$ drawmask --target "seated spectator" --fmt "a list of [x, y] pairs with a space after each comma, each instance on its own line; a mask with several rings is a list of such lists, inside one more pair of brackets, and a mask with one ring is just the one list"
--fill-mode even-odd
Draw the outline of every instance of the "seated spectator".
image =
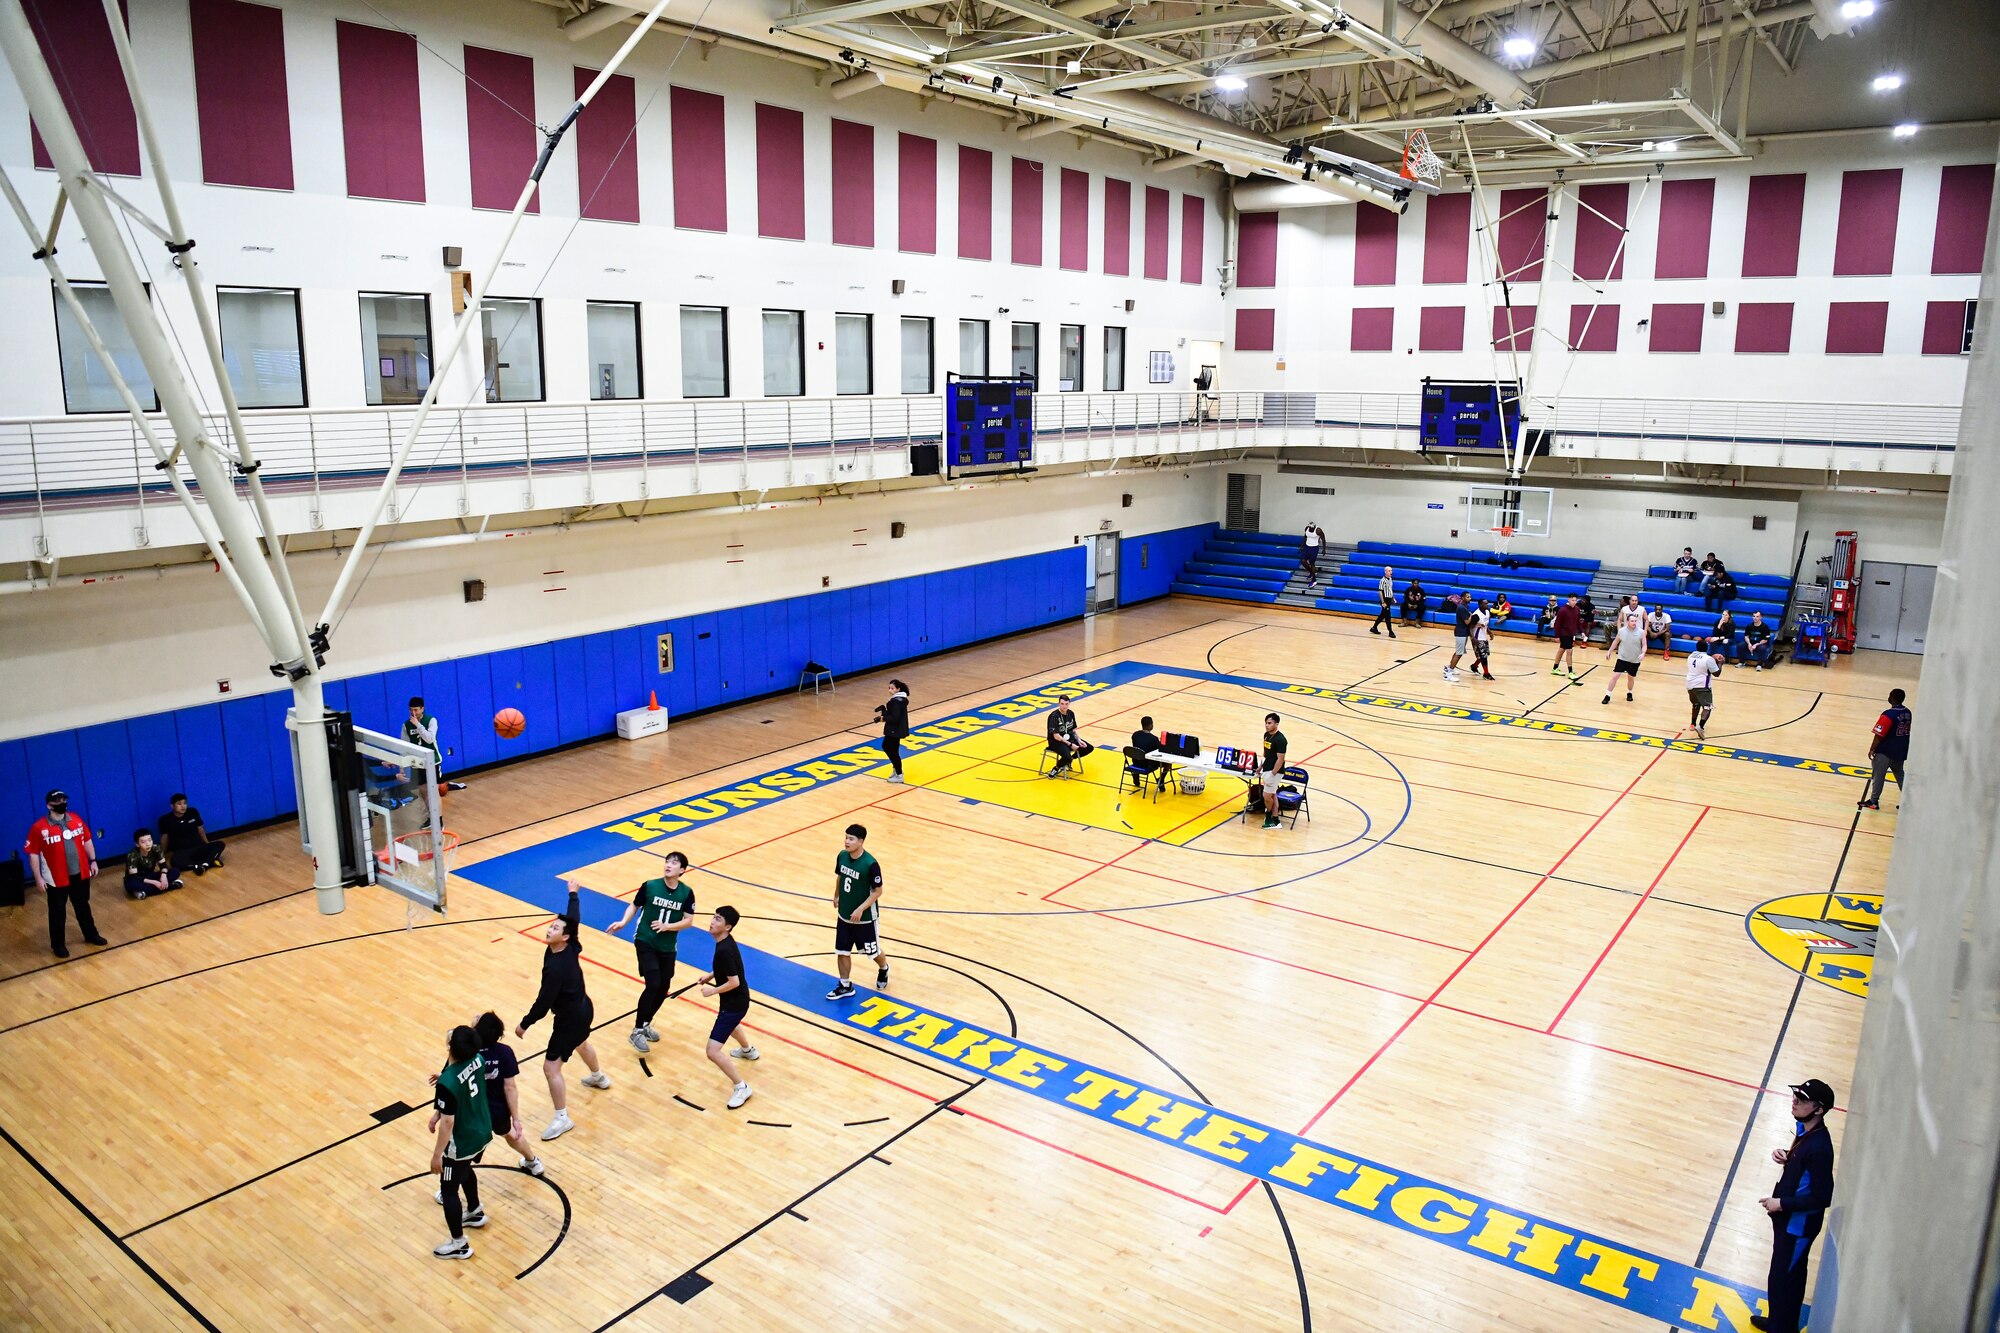
[[1424, 621], [1427, 613], [1428, 597], [1420, 582], [1413, 578], [1407, 586], [1402, 599], [1402, 609], [1404, 626], [1421, 625]]
[[1710, 551], [1698, 567], [1700, 576], [1697, 591], [1705, 594], [1715, 573], [1723, 567], [1715, 553]]
[[1661, 644], [1664, 660], [1671, 660], [1672, 618], [1664, 606], [1660, 605], [1655, 607], [1646, 617], [1645, 626], [1648, 648], [1656, 638]]
[[1699, 571], [1699, 567], [1690, 547], [1684, 547], [1683, 551], [1676, 559], [1673, 567], [1675, 582], [1675, 593], [1684, 594], [1690, 581], [1696, 578]]
[[1505, 593], [1501, 591], [1491, 609], [1491, 619], [1495, 623], [1503, 622], [1513, 616], [1513, 607], [1511, 601]]
[[161, 848], [169, 857], [172, 868], [177, 872], [192, 869], [196, 875], [204, 875], [209, 867], [222, 867], [225, 843], [208, 838], [199, 810], [190, 805], [185, 793], [175, 793], [171, 799], [170, 811], [160, 817], [157, 823]]
[[1593, 630], [1596, 622], [1597, 612], [1594, 602], [1587, 590], [1580, 595], [1577, 605], [1577, 609], [1581, 618], [1581, 631], [1578, 637], [1579, 642], [1586, 644], [1590, 643]]
[[1763, 621], [1761, 612], [1753, 612], [1752, 621], [1744, 630], [1745, 657], [1756, 665], [1757, 670], [1762, 671], [1768, 668], [1772, 660], [1774, 645], [1772, 628]]
[[1557, 596], [1550, 594], [1547, 599], [1545, 606], [1538, 611], [1535, 619], [1537, 639], [1553, 632], [1553, 624], [1557, 610], [1559, 609]]
[[132, 849], [127, 853], [124, 880], [125, 890], [129, 896], [139, 899], [182, 888], [183, 882], [171, 865], [165, 851], [156, 845], [151, 831], [141, 828], [134, 831]]
[[1718, 618], [1716, 624], [1710, 635], [1711, 641], [1708, 650], [1712, 655], [1726, 661], [1732, 658], [1734, 640], [1738, 627], [1729, 611], [1725, 607]]
[[1719, 563], [1705, 586], [1703, 594], [1705, 607], [1713, 608], [1721, 605], [1734, 598], [1737, 590], [1735, 582], [1729, 572]]
[[1095, 748], [1077, 733], [1075, 716], [1070, 708], [1071, 696], [1063, 695], [1048, 717], [1046, 749], [1058, 758], [1048, 776], [1067, 776], [1073, 764], [1089, 754]]

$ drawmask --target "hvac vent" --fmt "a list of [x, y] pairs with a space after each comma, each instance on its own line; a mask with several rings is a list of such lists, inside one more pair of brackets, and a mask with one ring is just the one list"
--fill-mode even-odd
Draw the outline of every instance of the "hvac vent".
[[1336, 490], [1331, 487], [1307, 486], [1295, 486], [1294, 490], [1296, 494], [1331, 496], [1336, 495]]
[[1697, 519], [1697, 512], [1691, 511], [1656, 509], [1649, 509], [1645, 512], [1647, 517], [1675, 520], [1693, 521]]

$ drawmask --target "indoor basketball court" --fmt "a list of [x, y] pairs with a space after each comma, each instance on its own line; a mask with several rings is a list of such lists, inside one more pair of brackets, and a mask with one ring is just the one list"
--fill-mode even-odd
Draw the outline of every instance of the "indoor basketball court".
[[1544, 1330], [1989, 1329], [2000, 1289], [1986, 1190], [2000, 1147], [1989, 1003], [1994, 935], [1991, 631], [1961, 575], [1994, 562], [1996, 364], [1979, 315], [1994, 248], [1996, 15], [1973, 3], [1553, 4], [1102, 6], [497, 1], [475, 13], [423, 0], [0, 0], [0, 172], [22, 242], [0, 266], [16, 320], [0, 418], [0, 801], [26, 835], [0, 886], [0, 1322], [20, 1328], [783, 1328]]

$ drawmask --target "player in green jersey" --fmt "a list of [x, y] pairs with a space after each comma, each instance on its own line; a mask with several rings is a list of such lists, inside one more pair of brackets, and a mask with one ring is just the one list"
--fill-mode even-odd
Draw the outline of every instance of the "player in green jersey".
[[696, 926], [691, 917], [695, 905], [693, 891], [680, 881], [689, 863], [684, 854], [674, 851], [665, 854], [663, 876], [642, 883], [625, 913], [607, 929], [617, 935], [637, 914], [639, 922], [634, 936], [638, 967], [644, 987], [629, 1042], [642, 1056], [650, 1051], [650, 1042], [660, 1040], [652, 1021], [668, 996], [676, 961], [678, 932]]
[[839, 984], [825, 996], [834, 1001], [855, 994], [850, 978], [851, 954], [857, 951], [875, 960], [878, 969], [876, 987], [885, 990], [889, 982], [888, 958], [880, 951], [878, 907], [883, 888], [883, 876], [877, 860], [865, 850], [866, 828], [856, 822], [845, 829], [844, 849], [836, 858], [836, 949]]
[[478, 1196], [475, 1165], [492, 1137], [489, 1094], [477, 1036], [473, 1028], [461, 1025], [452, 1029], [448, 1039], [449, 1060], [436, 1079], [431, 1127], [436, 1133], [430, 1169], [441, 1176], [444, 1214], [451, 1238], [434, 1248], [436, 1258], [469, 1259], [473, 1253], [463, 1229], [485, 1227], [487, 1218]]

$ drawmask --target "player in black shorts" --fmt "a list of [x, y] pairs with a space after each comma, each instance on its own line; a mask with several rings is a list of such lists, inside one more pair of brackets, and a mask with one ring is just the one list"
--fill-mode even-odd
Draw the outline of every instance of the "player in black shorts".
[[[701, 986], [701, 994], [718, 999], [718, 1012], [706, 1044], [706, 1056], [731, 1080], [732, 1092], [726, 1106], [736, 1110], [750, 1099], [754, 1090], [740, 1075], [730, 1057], [753, 1061], [761, 1058], [741, 1024], [752, 1000], [738, 945], [731, 933], [741, 917], [735, 908], [726, 905], [718, 907], [707, 929], [715, 941], [712, 971]], [[725, 1052], [725, 1043], [734, 1035], [740, 1044], [734, 1051]]]
[[568, 1114], [563, 1066], [572, 1053], [581, 1054], [590, 1072], [582, 1081], [586, 1086], [601, 1089], [611, 1086], [589, 1039], [594, 1010], [586, 990], [581, 969], [580, 910], [577, 882], [567, 879], [568, 897], [565, 914], [550, 923], [545, 932], [547, 950], [542, 965], [541, 988], [532, 1008], [516, 1027], [515, 1036], [524, 1037], [527, 1029], [547, 1014], [554, 1015], [554, 1029], [543, 1061], [555, 1115], [540, 1137], [547, 1142], [575, 1127]]
[[649, 1043], [660, 1039], [652, 1023], [669, 992], [676, 961], [678, 933], [694, 925], [692, 914], [695, 905], [693, 891], [680, 880], [688, 865], [687, 857], [677, 850], [666, 853], [662, 877], [643, 882], [625, 913], [608, 927], [608, 933], [616, 934], [637, 915], [640, 920], [635, 931], [635, 956], [644, 988], [637, 1007], [630, 1043], [642, 1055], [650, 1051]]
[[845, 829], [843, 850], [836, 858], [836, 959], [840, 983], [825, 996], [833, 1001], [855, 994], [850, 978], [851, 956], [855, 951], [875, 960], [877, 967], [876, 989], [885, 991], [889, 980], [888, 960], [881, 950], [879, 940], [879, 903], [883, 887], [883, 876], [878, 861], [865, 850], [866, 827], [856, 822]]
[[[516, 1083], [519, 1067], [513, 1049], [499, 1040], [504, 1034], [504, 1023], [495, 1013], [488, 1011], [476, 1017], [472, 1027], [477, 1039], [485, 1080], [488, 1108], [492, 1130], [520, 1155], [519, 1168], [539, 1177], [545, 1174], [544, 1162], [529, 1149], [520, 1119]], [[441, 1188], [434, 1196], [435, 1201], [443, 1203]], [[431, 1083], [434, 1088], [438, 1078], [432, 1075]]]

